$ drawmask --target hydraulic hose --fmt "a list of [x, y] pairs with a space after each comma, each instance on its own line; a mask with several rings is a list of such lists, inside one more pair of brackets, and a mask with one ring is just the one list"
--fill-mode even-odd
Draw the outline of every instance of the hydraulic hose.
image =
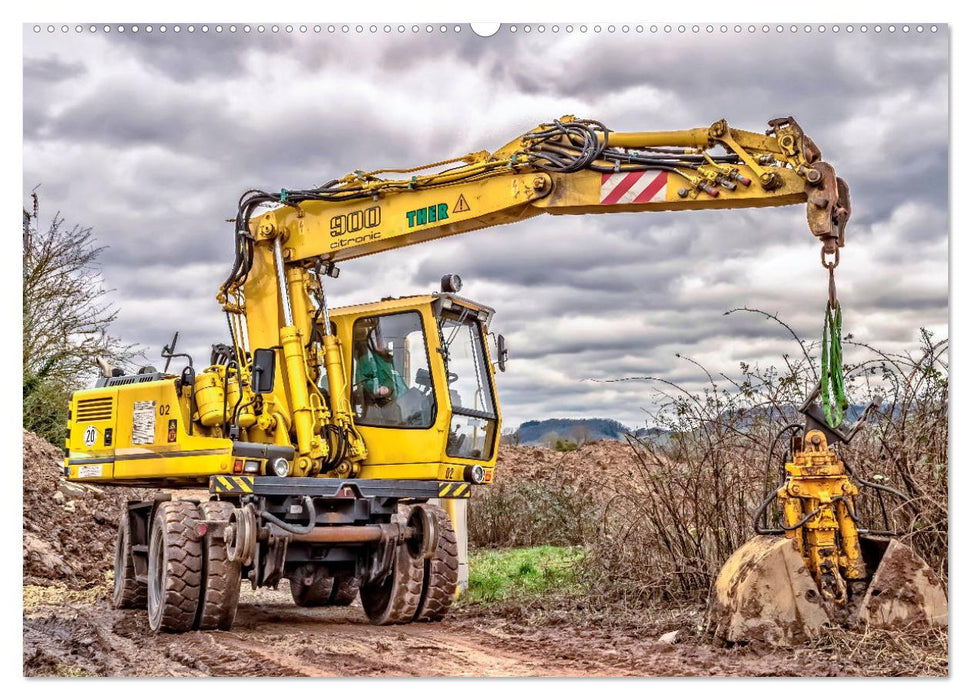
[[290, 533], [300, 535], [308, 534], [316, 525], [316, 513], [312, 497], [304, 496], [303, 501], [304, 506], [308, 513], [308, 521], [306, 525], [301, 526], [286, 522], [278, 518], [272, 514], [264, 510], [259, 513], [262, 518], [274, 524], [284, 530]]
[[[756, 511], [753, 517], [753, 528], [757, 534], [763, 534], [774, 535], [783, 534], [784, 529], [768, 528], [767, 525], [762, 525], [765, 519], [767, 508], [777, 496], [777, 490], [782, 487], [785, 477], [784, 467], [779, 471], [780, 483], [778, 487], [767, 495]], [[790, 423], [777, 432], [770, 444], [766, 460], [766, 480], [770, 472], [774, 452], [780, 437], [791, 430], [804, 428], [800, 423]]]
[[769, 535], [779, 535], [785, 533], [782, 529], [763, 527], [760, 523], [763, 519], [766, 511], [771, 502], [777, 498], [777, 492], [773, 491], [767, 495], [754, 514], [752, 524], [756, 534]]

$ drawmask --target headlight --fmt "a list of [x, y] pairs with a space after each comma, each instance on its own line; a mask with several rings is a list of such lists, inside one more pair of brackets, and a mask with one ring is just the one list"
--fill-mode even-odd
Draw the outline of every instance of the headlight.
[[281, 477], [286, 477], [290, 475], [290, 464], [286, 459], [281, 457], [276, 459], [273, 463], [273, 471], [276, 476]]
[[455, 274], [447, 274], [442, 277], [441, 284], [441, 289], [443, 293], [458, 293], [462, 287], [462, 281], [459, 275]]
[[475, 465], [466, 468], [465, 480], [475, 484], [482, 484], [485, 477], [485, 469], [480, 465]]

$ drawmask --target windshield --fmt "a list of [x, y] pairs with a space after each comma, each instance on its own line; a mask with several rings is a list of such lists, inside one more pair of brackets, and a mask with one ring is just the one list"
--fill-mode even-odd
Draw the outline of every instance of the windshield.
[[357, 319], [354, 324], [352, 349], [354, 381], [351, 392], [352, 404], [358, 424], [370, 426], [405, 428], [430, 428], [435, 420], [435, 402], [421, 317], [418, 312], [405, 312]]
[[460, 313], [439, 318], [439, 326], [451, 405], [452, 416], [446, 452], [449, 456], [471, 459], [491, 459], [497, 418], [481, 324], [471, 310], [463, 309]]

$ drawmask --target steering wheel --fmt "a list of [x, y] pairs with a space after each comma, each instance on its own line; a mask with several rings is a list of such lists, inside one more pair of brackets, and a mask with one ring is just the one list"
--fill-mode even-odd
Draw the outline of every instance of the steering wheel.
[[459, 377], [457, 373], [449, 371], [447, 373], [447, 383], [450, 385], [456, 381], [457, 381]]

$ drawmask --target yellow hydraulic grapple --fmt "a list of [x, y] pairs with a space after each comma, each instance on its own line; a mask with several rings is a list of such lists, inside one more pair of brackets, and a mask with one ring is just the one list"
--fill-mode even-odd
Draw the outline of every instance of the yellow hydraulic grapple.
[[[788, 645], [814, 638], [826, 625], [889, 627], [912, 624], [947, 625], [947, 600], [943, 584], [924, 561], [890, 532], [869, 530], [861, 525], [857, 504], [861, 490], [832, 445], [849, 442], [881, 401], [875, 399], [854, 426], [846, 431], [829, 428], [818, 408], [813, 405], [818, 389], [802, 408], [807, 425], [791, 438], [791, 460], [785, 464], [782, 483], [761, 505], [753, 520], [757, 536], [735, 551], [724, 565], [715, 582], [709, 610], [708, 629], [724, 642], [764, 641], [776, 645]], [[774, 501], [782, 515], [776, 529], [765, 525], [765, 512]], [[860, 484], [906, 498], [893, 488], [859, 479]]]

